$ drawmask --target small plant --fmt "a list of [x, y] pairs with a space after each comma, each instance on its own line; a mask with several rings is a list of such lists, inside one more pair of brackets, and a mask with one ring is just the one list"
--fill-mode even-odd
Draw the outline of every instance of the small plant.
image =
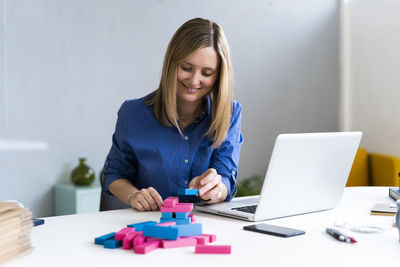
[[263, 182], [264, 179], [257, 175], [252, 176], [244, 179], [240, 181], [237, 185], [237, 192], [236, 196], [239, 197], [245, 196], [258, 195], [260, 194]]

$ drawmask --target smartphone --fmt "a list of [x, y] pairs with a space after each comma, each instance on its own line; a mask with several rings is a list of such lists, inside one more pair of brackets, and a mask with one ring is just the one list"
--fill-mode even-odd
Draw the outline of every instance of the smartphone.
[[258, 224], [245, 226], [242, 228], [245, 230], [262, 233], [282, 237], [290, 237], [305, 234], [305, 231], [301, 230], [284, 227], [273, 225], [261, 223], [262, 224]]

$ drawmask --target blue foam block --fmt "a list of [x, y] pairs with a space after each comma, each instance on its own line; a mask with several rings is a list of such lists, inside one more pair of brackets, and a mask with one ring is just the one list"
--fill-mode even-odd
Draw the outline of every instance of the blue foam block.
[[115, 236], [116, 232], [114, 232], [98, 237], [96, 237], [94, 241], [96, 243], [94, 244], [100, 245], [104, 245], [104, 243], [106, 240], [113, 239]]
[[180, 225], [170, 226], [171, 228], [175, 228], [179, 230], [178, 232], [178, 236], [180, 237], [185, 236], [202, 235], [202, 224], [196, 223], [194, 224], [184, 224]]
[[188, 212], [176, 212], [176, 218], [178, 219], [182, 219], [187, 218], [190, 213]]
[[172, 212], [162, 212], [161, 218], [165, 219], [169, 219], [173, 217], [172, 214]]
[[172, 222], [176, 222], [176, 225], [189, 224], [191, 223], [191, 218], [189, 217], [187, 218], [172, 218], [168, 219], [160, 218], [160, 223], [169, 222], [174, 221]]
[[114, 249], [118, 247], [121, 247], [122, 246], [122, 242], [121, 240], [109, 239], [104, 242], [104, 248]]
[[199, 195], [199, 190], [197, 189], [191, 189], [179, 188], [177, 191], [178, 196], [181, 195], [187, 195], [185, 196], [190, 195], [195, 196]]
[[165, 226], [149, 225], [145, 225], [143, 228], [143, 236], [149, 237], [153, 237], [165, 239], [176, 240], [178, 236], [179, 229], [177, 228], [173, 228], [170, 226]]
[[143, 231], [143, 227], [146, 225], [154, 225], [158, 224], [158, 222], [152, 221], [148, 221], [140, 223], [132, 224], [127, 225], [127, 227], [134, 227], [135, 229], [135, 231]]

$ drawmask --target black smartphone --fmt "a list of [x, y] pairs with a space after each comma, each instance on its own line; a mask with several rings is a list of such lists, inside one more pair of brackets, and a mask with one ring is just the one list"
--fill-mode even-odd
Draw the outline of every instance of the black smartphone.
[[290, 237], [305, 234], [305, 231], [296, 229], [267, 224], [261, 223], [262, 224], [258, 224], [245, 226], [242, 228], [245, 230], [262, 233], [282, 237]]

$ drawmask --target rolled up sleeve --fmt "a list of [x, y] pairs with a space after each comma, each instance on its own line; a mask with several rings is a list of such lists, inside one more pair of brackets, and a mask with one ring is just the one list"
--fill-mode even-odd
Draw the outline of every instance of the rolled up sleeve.
[[135, 165], [136, 160], [133, 152], [131, 148], [127, 142], [126, 142], [128, 134], [127, 120], [126, 101], [121, 107], [118, 112], [118, 117], [116, 125], [115, 131], [112, 138], [112, 146], [106, 160], [104, 168], [104, 174], [103, 191], [107, 193], [111, 194], [109, 190], [109, 185], [116, 180], [122, 179], [126, 179], [132, 182], [136, 174], [136, 169]]
[[221, 175], [222, 181], [225, 185], [228, 191], [226, 201], [230, 201], [236, 194], [236, 185], [238, 166], [240, 155], [240, 149], [243, 142], [241, 131], [241, 125], [242, 109], [240, 103], [234, 101], [233, 114], [231, 120], [230, 126], [226, 138], [221, 145], [213, 153], [211, 163], [211, 167], [217, 170], [217, 173]]

